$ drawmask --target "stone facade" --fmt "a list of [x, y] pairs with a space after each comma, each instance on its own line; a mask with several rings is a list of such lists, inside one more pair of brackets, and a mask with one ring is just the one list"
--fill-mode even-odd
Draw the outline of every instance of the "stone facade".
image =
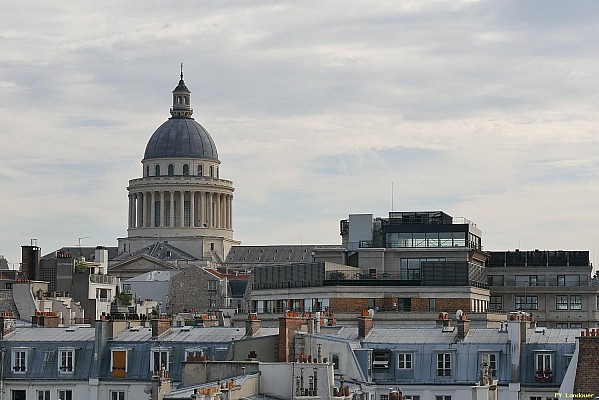
[[226, 290], [223, 286], [224, 282], [216, 276], [202, 268], [195, 266], [191, 266], [172, 278], [169, 290], [169, 313], [174, 314], [186, 311], [206, 311], [211, 308], [220, 307], [224, 306]]

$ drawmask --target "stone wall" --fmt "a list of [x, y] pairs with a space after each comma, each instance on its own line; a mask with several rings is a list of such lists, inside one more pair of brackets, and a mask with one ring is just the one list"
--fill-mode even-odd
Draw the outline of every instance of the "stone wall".
[[19, 317], [18, 311], [13, 298], [13, 294], [12, 290], [0, 290], [0, 312], [12, 312], [18, 319]]

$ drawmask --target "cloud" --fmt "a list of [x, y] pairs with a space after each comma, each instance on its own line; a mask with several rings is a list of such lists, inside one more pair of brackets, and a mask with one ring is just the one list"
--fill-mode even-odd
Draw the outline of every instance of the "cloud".
[[116, 244], [116, 237], [126, 236], [127, 182], [141, 175], [140, 160], [150, 135], [169, 115], [170, 93], [177, 83], [180, 61], [185, 64], [185, 80], [192, 92], [193, 116], [214, 136], [222, 162], [221, 177], [235, 181], [235, 237], [246, 243], [339, 243], [338, 221], [353, 212], [370, 212], [383, 217], [391, 207], [391, 181], [396, 210], [438, 209], [474, 220], [483, 231], [485, 248], [501, 249], [521, 247], [592, 249], [596, 241], [593, 226], [598, 222], [592, 211], [598, 199], [597, 158], [595, 154], [599, 129], [597, 64], [598, 44], [594, 40], [597, 3], [585, 2], [573, 7], [557, 2], [395, 1], [367, 2], [184, 2], [175, 7], [163, 2], [125, 3], [113, 1], [64, 5], [50, 2], [30, 4], [9, 0], [0, 19], [0, 88], [7, 99], [0, 104], [0, 138], [3, 144], [0, 189], [4, 195], [0, 218], [9, 229], [0, 234], [0, 250], [13, 262], [19, 261], [19, 246], [36, 236], [44, 251], [75, 244], [78, 237], [91, 236], [96, 244]]

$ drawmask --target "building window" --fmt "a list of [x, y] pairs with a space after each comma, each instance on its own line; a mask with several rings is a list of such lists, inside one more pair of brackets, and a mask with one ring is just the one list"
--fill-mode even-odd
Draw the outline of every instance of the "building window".
[[420, 396], [418, 395], [404, 395], [403, 399], [406, 400], [420, 400]]
[[13, 349], [12, 354], [12, 359], [13, 371], [16, 373], [23, 373], [27, 372], [27, 349]]
[[515, 280], [516, 287], [517, 286], [537, 286], [538, 282], [538, 276], [536, 275], [516, 275]]
[[26, 391], [24, 390], [11, 390], [11, 400], [26, 400]]
[[538, 382], [553, 382], [553, 378], [552, 355], [549, 353], [538, 353], [535, 357], [535, 380]]
[[184, 176], [188, 176], [189, 174], [189, 166], [188, 164], [184, 164], [183, 167], [182, 171]]
[[131, 284], [129, 283], [125, 283], [122, 285], [123, 291], [123, 292], [130, 293], [131, 291]]
[[150, 175], [150, 166], [146, 166], [146, 176], [149, 177]]
[[387, 394], [381, 394], [379, 397], [380, 400], [389, 400], [389, 395]]
[[339, 371], [340, 367], [340, 358], [339, 354], [335, 353], [331, 353], [330, 355], [330, 359], [333, 364], [334, 368], [335, 371]]
[[517, 295], [519, 296], [515, 296], [515, 306], [516, 310], [537, 310], [538, 308], [538, 296], [527, 296]]
[[74, 370], [74, 357], [75, 349], [60, 349], [59, 352], [59, 373], [72, 373]]
[[72, 400], [72, 390], [58, 390], [58, 400]]
[[167, 172], [168, 176], [174, 176], [174, 166], [173, 164], [169, 164], [167, 168]]
[[209, 173], [210, 177], [214, 177], [214, 168], [215, 167], [211, 166], [209, 168]]
[[503, 310], [503, 301], [502, 296], [490, 296], [490, 301], [489, 306], [490, 310]]
[[489, 275], [488, 278], [488, 285], [491, 286], [503, 286], [504, 284], [504, 276], [502, 275]]
[[121, 349], [119, 350], [112, 350], [111, 355], [111, 360], [112, 370], [111, 374], [113, 378], [126, 378], [128, 355], [126, 349]]
[[565, 286], [565, 275], [558, 275], [557, 278], [557, 286]]
[[582, 306], [581, 295], [570, 295], [570, 309], [573, 310], [581, 310], [582, 308]]
[[219, 167], [216, 167], [216, 178], [219, 178]]
[[570, 323], [570, 329], [575, 329], [582, 328], [582, 323]]
[[435, 400], [451, 400], [451, 396], [449, 395], [436, 395], [435, 398]]
[[208, 291], [217, 291], [218, 289], [218, 281], [216, 280], [208, 280]]
[[481, 359], [481, 363], [483, 366], [486, 362], [486, 364], [489, 368], [489, 374], [493, 377], [495, 377], [497, 372], [497, 354], [493, 353], [482, 353]]
[[110, 400], [126, 400], [125, 393], [125, 391], [117, 390], [111, 390], [110, 393]]
[[566, 295], [556, 295], [556, 309], [559, 310], [567, 310], [568, 308], [568, 296]]
[[203, 176], [203, 165], [198, 165], [197, 168], [197, 175], [199, 176]]
[[161, 371], [169, 371], [169, 351], [165, 349], [151, 349], [150, 366], [150, 370], [155, 373]]
[[435, 312], [436, 310], [436, 299], [434, 298], [429, 298], [429, 312]]
[[569, 324], [567, 323], [556, 323], [555, 326], [556, 329], [567, 329], [569, 328]]
[[155, 165], [155, 176], [160, 176], [160, 165]]
[[398, 356], [398, 368], [401, 369], [411, 369], [413, 368], [412, 363], [412, 353], [399, 353]]
[[451, 376], [451, 353], [438, 353], [437, 356], [437, 376]]
[[50, 390], [37, 390], [36, 393], [36, 399], [39, 400], [50, 400]]

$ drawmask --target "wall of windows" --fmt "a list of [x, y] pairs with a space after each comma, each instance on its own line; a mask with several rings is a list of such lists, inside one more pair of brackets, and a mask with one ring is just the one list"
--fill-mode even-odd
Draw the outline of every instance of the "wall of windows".
[[518, 295], [516, 296], [515, 297], [515, 306], [516, 310], [538, 310], [538, 296], [528, 296]]
[[446, 257], [429, 258], [402, 258], [400, 261], [400, 274], [398, 279], [403, 280], [421, 280], [421, 263], [427, 261], [446, 261]]
[[[416, 248], [439, 247], [466, 247], [466, 232], [409, 232], [405, 233], [386, 233], [386, 247], [391, 248]], [[480, 238], [477, 237], [478, 241], [472, 241], [480, 244]]]

